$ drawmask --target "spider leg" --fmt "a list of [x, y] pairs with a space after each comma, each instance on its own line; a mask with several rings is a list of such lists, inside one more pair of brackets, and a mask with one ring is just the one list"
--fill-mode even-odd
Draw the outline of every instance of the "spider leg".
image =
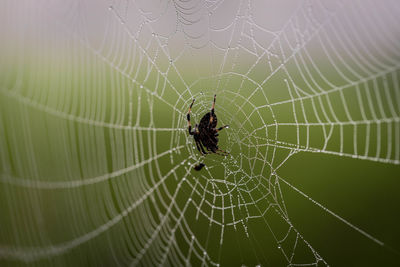
[[210, 126], [213, 121], [215, 114], [214, 110], [215, 110], [216, 94], [214, 94], [214, 98], [211, 110], [211, 114], [209, 122], [209, 126], [207, 127], [211, 127]]
[[191, 124], [190, 117], [191, 109], [194, 103], [195, 99], [193, 99], [188, 111], [187, 115], [188, 125], [188, 129], [189, 135], [193, 135], [195, 133], [191, 131], [191, 127], [192, 129]]
[[215, 104], [216, 100], [216, 94], [214, 94], [214, 98], [211, 110], [212, 115], [214, 115]]
[[229, 128], [229, 125], [225, 125], [221, 127], [220, 127], [217, 129], [215, 130], [218, 132], [226, 128]]
[[200, 150], [199, 142], [198, 141], [194, 142], [196, 143], [196, 146], [199, 152], [202, 153], [201, 148]]
[[223, 151], [225, 150], [217, 149], [217, 153], [216, 151], [215, 153], [222, 156], [226, 156], [229, 155], [229, 152]]
[[205, 155], [208, 154], [204, 149], [204, 148], [201, 142], [200, 141], [198, 142], [201, 149], [201, 153]]

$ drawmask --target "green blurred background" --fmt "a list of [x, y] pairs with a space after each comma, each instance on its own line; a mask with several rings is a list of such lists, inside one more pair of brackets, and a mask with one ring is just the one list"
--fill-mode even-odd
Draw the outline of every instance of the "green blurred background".
[[[71, 266], [160, 265], [283, 266], [300, 264], [342, 266], [397, 266], [399, 261], [400, 213], [399, 175], [400, 125], [399, 72], [400, 52], [395, 45], [400, 36], [395, 26], [398, 5], [389, 1], [377, 8], [372, 1], [367, 4], [351, 3], [345, 7], [332, 0], [325, 6], [318, 2], [306, 4], [294, 0], [276, 7], [282, 21], [280, 26], [276, 19], [264, 23], [283, 30], [264, 30], [256, 4], [248, 6], [241, 1], [213, 6], [202, 5], [195, 13], [185, 12], [184, 6], [135, 2], [89, 2], [53, 3], [27, 1], [23, 3], [7, 3], [2, 15], [0, 63], [0, 265]], [[187, 131], [186, 113], [191, 100], [196, 97], [191, 121], [196, 122], [210, 109], [213, 94], [217, 94], [216, 112], [220, 125], [229, 124], [230, 128], [220, 133], [220, 147], [230, 152], [228, 157], [213, 155], [201, 156]], [[230, 30], [219, 20], [242, 26], [241, 31]], [[200, 161], [207, 166], [198, 173], [191, 168]], [[370, 15], [380, 20], [368, 31], [364, 30], [372, 23]], [[247, 48], [245, 36], [253, 31], [250, 41], [254, 43]], [[184, 24], [166, 35], [169, 25]], [[196, 15], [204, 11], [209, 24], [203, 25], [203, 16]], [[194, 38], [189, 30], [199, 33], [200, 38]], [[261, 26], [263, 34], [255, 33]]]

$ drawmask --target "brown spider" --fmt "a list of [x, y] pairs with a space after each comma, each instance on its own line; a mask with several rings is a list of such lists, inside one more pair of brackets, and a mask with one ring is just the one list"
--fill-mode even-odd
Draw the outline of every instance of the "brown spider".
[[[195, 99], [194, 98], [190, 106], [187, 114], [188, 126], [188, 131], [190, 135], [193, 135], [197, 148], [202, 155], [209, 154], [213, 153], [221, 155], [226, 156], [228, 153], [218, 148], [218, 132], [224, 129], [229, 127], [229, 125], [222, 126], [217, 129], [217, 117], [214, 111], [216, 98], [216, 95], [214, 95], [214, 100], [212, 106], [211, 111], [205, 114], [202, 118], [199, 125], [196, 123], [193, 132], [192, 129], [190, 118], [191, 109], [194, 103]], [[195, 170], [200, 170], [204, 165], [203, 163], [195, 166]], [[207, 153], [204, 148], [204, 146], [207, 150]]]

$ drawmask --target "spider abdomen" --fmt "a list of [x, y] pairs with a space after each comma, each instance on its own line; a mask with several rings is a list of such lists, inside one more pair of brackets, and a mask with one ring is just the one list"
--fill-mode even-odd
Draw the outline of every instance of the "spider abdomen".
[[211, 129], [216, 128], [217, 124], [217, 117], [215, 113], [213, 115], [211, 112], [207, 112], [202, 118], [199, 124], [199, 131], [201, 131], [203, 129]]

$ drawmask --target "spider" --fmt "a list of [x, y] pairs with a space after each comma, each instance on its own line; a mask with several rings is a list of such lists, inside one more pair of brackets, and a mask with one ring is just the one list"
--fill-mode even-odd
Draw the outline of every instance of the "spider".
[[[192, 132], [192, 128], [190, 118], [191, 109], [196, 99], [193, 99], [188, 111], [187, 115], [188, 125], [188, 129], [189, 135], [193, 135], [197, 148], [200, 153], [204, 155], [214, 153], [220, 155], [226, 156], [228, 153], [218, 148], [218, 132], [224, 129], [229, 127], [229, 125], [221, 126], [223, 127], [216, 128], [217, 124], [217, 117], [214, 111], [216, 99], [216, 95], [214, 95], [214, 99], [212, 105], [211, 111], [205, 114], [202, 118], [199, 124], [195, 124], [194, 130]], [[194, 167], [196, 170], [200, 170], [204, 165], [202, 162]], [[207, 150], [207, 153], [204, 148], [204, 146]]]

